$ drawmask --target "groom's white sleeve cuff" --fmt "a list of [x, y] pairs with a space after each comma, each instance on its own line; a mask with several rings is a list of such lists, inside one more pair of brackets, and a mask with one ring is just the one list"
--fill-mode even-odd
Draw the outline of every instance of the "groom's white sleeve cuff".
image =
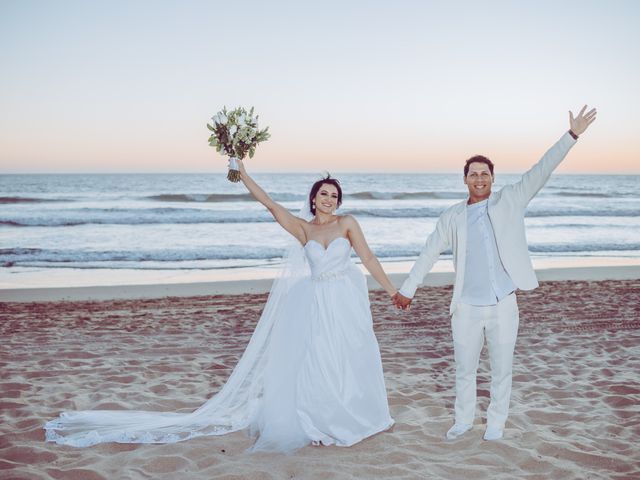
[[409, 282], [409, 278], [401, 287], [399, 290], [400, 294], [408, 298], [413, 298], [417, 289], [417, 285], [415, 286], [407, 285]]

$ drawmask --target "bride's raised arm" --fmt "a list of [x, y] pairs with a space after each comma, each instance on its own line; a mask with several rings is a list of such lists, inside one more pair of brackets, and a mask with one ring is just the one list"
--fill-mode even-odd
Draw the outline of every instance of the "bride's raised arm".
[[347, 233], [354, 250], [361, 260], [364, 266], [374, 278], [385, 290], [390, 296], [394, 296], [398, 291], [391, 282], [386, 274], [377, 258], [368, 245], [360, 226], [355, 218], [350, 215], [345, 215], [342, 220], [347, 227]]
[[304, 245], [306, 242], [306, 234], [303, 227], [304, 221], [290, 213], [287, 209], [273, 200], [248, 174], [243, 164], [242, 160], [238, 160], [239, 169], [242, 181], [254, 198], [265, 206], [273, 216], [276, 221], [288, 232], [292, 235]]

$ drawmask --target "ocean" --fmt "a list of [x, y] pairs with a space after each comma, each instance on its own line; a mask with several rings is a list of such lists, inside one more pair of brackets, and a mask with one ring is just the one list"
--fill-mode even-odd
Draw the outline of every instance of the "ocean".
[[[23, 268], [36, 269], [43, 275], [61, 269], [211, 270], [276, 265], [290, 238], [273, 220], [264, 207], [250, 197], [242, 184], [231, 184], [220, 174], [26, 174], [0, 176], [0, 269], [16, 272]], [[640, 175], [578, 175], [556, 174], [531, 202], [525, 214], [530, 253], [535, 257], [572, 256], [640, 257]], [[383, 262], [410, 260], [416, 257], [443, 209], [467, 197], [461, 174], [337, 174], [344, 191], [343, 205], [338, 212], [352, 214], [357, 218], [373, 251]], [[271, 196], [294, 213], [298, 211], [311, 184], [321, 174], [255, 174], [254, 178]], [[519, 179], [519, 175], [497, 174], [494, 190]]]

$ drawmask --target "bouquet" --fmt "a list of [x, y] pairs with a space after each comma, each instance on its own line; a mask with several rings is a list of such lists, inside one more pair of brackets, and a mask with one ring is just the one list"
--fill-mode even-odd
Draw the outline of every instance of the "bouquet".
[[240, 174], [237, 159], [244, 159], [247, 154], [252, 158], [258, 143], [265, 141], [269, 138], [268, 127], [262, 130], [258, 130], [258, 116], [254, 116], [253, 106], [248, 113], [242, 106], [228, 112], [225, 106], [222, 110], [212, 117], [212, 125], [207, 124], [208, 129], [212, 132], [209, 138], [209, 145], [216, 148], [217, 152], [229, 157], [229, 170], [227, 178], [233, 182], [240, 182]]

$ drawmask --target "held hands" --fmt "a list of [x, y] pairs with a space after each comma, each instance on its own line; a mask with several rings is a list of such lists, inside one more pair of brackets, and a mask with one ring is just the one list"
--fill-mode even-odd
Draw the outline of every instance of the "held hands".
[[413, 299], [406, 297], [399, 292], [396, 292], [391, 298], [394, 305], [397, 309], [406, 310], [410, 308], [410, 305]]
[[574, 119], [573, 113], [569, 110], [570, 129], [574, 134], [578, 136], [582, 134], [595, 119], [597, 112], [595, 108], [591, 109], [590, 111], [585, 114], [585, 110], [587, 109], [587, 105], [584, 105], [576, 117]]

